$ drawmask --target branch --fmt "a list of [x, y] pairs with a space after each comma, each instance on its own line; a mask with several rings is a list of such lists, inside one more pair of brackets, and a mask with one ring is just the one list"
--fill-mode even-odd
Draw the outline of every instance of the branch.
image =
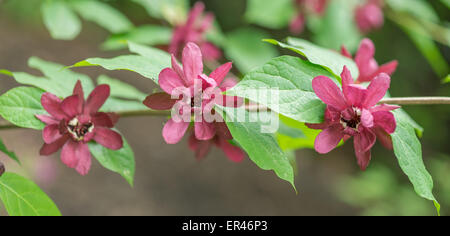
[[[450, 97], [402, 97], [400, 98], [387, 98], [380, 100], [379, 104], [411, 105], [450, 105]], [[167, 117], [171, 115], [171, 111], [169, 110], [164, 111], [148, 110], [135, 110], [137, 111], [116, 112], [122, 118], [132, 117], [149, 116], [162, 116]], [[245, 105], [247, 110], [250, 112], [266, 111], [271, 110], [266, 107], [262, 105], [252, 103]], [[0, 130], [7, 130], [11, 129], [22, 128], [10, 123], [0, 124]]]
[[446, 104], [450, 104], [450, 97], [405, 97], [401, 98], [390, 98], [382, 99], [379, 103], [389, 104], [404, 105], [433, 105]]

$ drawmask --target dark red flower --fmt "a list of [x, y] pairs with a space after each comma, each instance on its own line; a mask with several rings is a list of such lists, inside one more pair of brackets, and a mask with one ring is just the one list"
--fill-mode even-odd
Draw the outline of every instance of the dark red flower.
[[297, 13], [291, 20], [289, 27], [291, 33], [296, 34], [300, 34], [303, 32], [306, 20], [305, 19], [306, 14], [310, 12], [314, 14], [321, 15], [324, 11], [327, 5], [327, 0], [294, 0], [294, 4], [296, 5], [297, 9]]
[[[359, 76], [356, 81], [356, 83], [369, 82], [376, 77], [382, 73], [388, 74], [389, 76], [393, 74], [398, 66], [398, 62], [395, 60], [379, 66], [377, 62], [374, 57], [375, 53], [375, 45], [370, 39], [366, 38], [361, 41], [358, 51], [355, 56], [354, 60], [359, 70]], [[341, 49], [341, 54], [351, 59], [352, 59], [351, 53], [343, 46]]]
[[207, 155], [213, 145], [221, 149], [229, 159], [234, 162], [240, 162], [244, 159], [245, 155], [244, 151], [242, 151], [239, 147], [232, 145], [229, 141], [233, 139], [229, 131], [227, 126], [222, 122], [216, 122], [215, 125], [216, 133], [214, 137], [209, 140], [200, 140], [195, 137], [194, 131], [191, 135], [189, 139], [189, 148], [195, 152], [196, 157], [198, 160], [203, 159]]
[[205, 6], [202, 2], [197, 2], [189, 13], [188, 19], [184, 24], [176, 26], [172, 38], [169, 48], [169, 52], [175, 55], [178, 59], [181, 55], [181, 52], [188, 42], [192, 42], [197, 44], [200, 48], [202, 52], [203, 56], [205, 60], [215, 60], [219, 59], [222, 55], [221, 51], [213, 44], [205, 39], [205, 35], [207, 31], [211, 29], [214, 19], [214, 15], [211, 13], [207, 13], [204, 17], [203, 14]]
[[0, 177], [4, 174], [5, 170], [5, 167], [3, 163], [1, 161], [0, 164]]
[[390, 85], [390, 78], [387, 74], [382, 73], [372, 80], [369, 86], [365, 88], [361, 85], [353, 83], [353, 79], [348, 69], [345, 66], [342, 75], [342, 92], [339, 88], [332, 80], [325, 76], [319, 76], [313, 79], [312, 84], [313, 89], [318, 97], [327, 105], [325, 112], [325, 121], [321, 124], [306, 124], [309, 128], [323, 130], [316, 138], [314, 147], [316, 151], [323, 154], [329, 152], [335, 148], [341, 140], [347, 141], [352, 136], [354, 140], [355, 153], [361, 170], [366, 170], [371, 158], [371, 149], [375, 143], [377, 137], [388, 148], [392, 149], [392, 144], [390, 136], [396, 129], [396, 119], [391, 111], [400, 107], [391, 105], [376, 105], [385, 95]]
[[370, 32], [372, 30], [377, 29], [382, 27], [384, 22], [384, 16], [382, 8], [382, 0], [367, 0], [363, 5], [359, 6], [355, 9], [355, 19], [358, 27], [361, 32], [366, 33]]
[[[183, 51], [182, 62], [182, 68], [178, 63], [172, 53], [172, 68], [165, 68], [159, 75], [159, 85], [165, 92], [150, 94], [143, 102], [148, 107], [155, 110], [167, 110], [172, 109], [177, 111], [179, 115], [170, 119], [164, 127], [162, 133], [165, 140], [168, 144], [176, 144], [181, 140], [189, 127], [191, 123], [191, 117], [193, 113], [195, 118], [194, 128], [197, 139], [202, 140], [211, 140], [215, 135], [216, 130], [214, 125], [215, 121], [209, 121], [205, 119], [208, 114], [213, 114], [214, 105], [217, 104], [224, 106], [237, 106], [242, 104], [242, 99], [231, 96], [223, 95], [220, 93], [236, 85], [237, 81], [229, 78], [225, 78], [232, 66], [231, 62], [222, 65], [216, 69], [208, 76], [203, 73], [203, 69], [202, 54], [200, 48], [195, 43], [188, 43]], [[173, 99], [171, 95], [176, 95], [177, 99]]]
[[110, 89], [108, 85], [99, 85], [90, 94], [86, 101], [84, 99], [84, 93], [80, 81], [78, 81], [73, 91], [73, 95], [68, 97], [63, 100], [52, 94], [47, 92], [42, 95], [41, 100], [42, 107], [51, 115], [36, 115], [36, 117], [46, 124], [43, 133], [44, 144], [40, 151], [40, 155], [50, 155], [62, 148], [61, 155], [61, 161], [70, 168], [75, 168], [77, 172], [83, 175], [87, 174], [91, 165], [91, 155], [88, 147], [87, 142], [93, 140], [105, 147], [110, 149], [117, 150], [123, 147], [123, 141], [120, 134], [110, 129], [113, 127], [118, 118], [116, 114], [99, 112], [98, 111], [110, 95]]

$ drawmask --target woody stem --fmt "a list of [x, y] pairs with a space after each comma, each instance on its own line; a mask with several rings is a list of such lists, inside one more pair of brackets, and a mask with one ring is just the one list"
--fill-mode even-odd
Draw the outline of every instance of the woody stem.
[[402, 97], [400, 98], [387, 98], [383, 99], [378, 103], [383, 104], [388, 104], [407, 105], [431, 105], [446, 104], [450, 104], [450, 97]]
[[[378, 104], [384, 104], [407, 105], [441, 105], [443, 104], [450, 105], [450, 97], [402, 97], [398, 98], [386, 98], [381, 100]], [[134, 111], [117, 112], [118, 115], [123, 118], [131, 117], [148, 116], [171, 116], [171, 110], [162, 111], [148, 110], [136, 110]], [[251, 112], [266, 111], [270, 109], [262, 105], [256, 104], [247, 104], [245, 108]], [[0, 130], [7, 130], [11, 129], [22, 128], [10, 123], [0, 124]]]

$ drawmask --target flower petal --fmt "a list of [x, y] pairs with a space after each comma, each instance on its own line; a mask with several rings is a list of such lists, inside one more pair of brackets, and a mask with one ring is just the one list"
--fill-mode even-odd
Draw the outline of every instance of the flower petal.
[[163, 137], [167, 144], [175, 144], [179, 142], [183, 137], [189, 126], [190, 122], [176, 122], [172, 119], [170, 119], [165, 125], [162, 132]]
[[178, 63], [174, 54], [172, 54], [171, 57], [171, 63], [172, 69], [176, 72], [178, 76], [184, 80], [184, 73], [182, 68], [179, 63]]
[[[354, 81], [350, 71], [348, 70], [347, 66], [344, 66], [342, 73], [341, 72], [342, 84], [343, 90], [345, 90], [345, 86], [346, 87], [354, 83]], [[345, 91], [344, 92], [345, 94]]]
[[360, 108], [363, 107], [363, 102], [367, 96], [367, 89], [366, 89], [360, 85], [356, 84], [353, 84], [345, 87], [347, 88], [344, 90], [346, 99], [347, 99], [348, 105], [358, 107]]
[[225, 122], [215, 122], [216, 135], [220, 138], [227, 140], [233, 139], [233, 138]]
[[80, 102], [78, 95], [73, 95], [64, 99], [61, 104], [61, 109], [66, 113], [69, 118], [70, 119], [81, 113], [78, 113], [79, 109], [79, 100]]
[[380, 111], [390, 111], [401, 108], [400, 106], [394, 105], [384, 104], [383, 104], [370, 108], [370, 110], [372, 113]]
[[70, 168], [75, 168], [77, 165], [80, 157], [78, 155], [78, 149], [80, 144], [83, 144], [80, 142], [76, 142], [72, 140], [68, 140], [70, 141], [66, 142], [62, 149], [61, 154], [61, 161]]
[[41, 99], [41, 103], [44, 109], [52, 116], [58, 120], [61, 120], [67, 118], [67, 116], [61, 108], [60, 106], [62, 101], [56, 96], [50, 93], [47, 92], [42, 95]]
[[91, 116], [91, 120], [94, 125], [94, 127], [99, 127], [99, 126], [111, 128], [114, 127], [114, 123], [111, 118], [110, 114], [102, 112], [98, 112]]
[[344, 135], [342, 131], [342, 129], [340, 125], [334, 125], [328, 127], [321, 132], [316, 138], [315, 143], [314, 145], [315, 149], [318, 153], [325, 154], [329, 152], [335, 148], [343, 137]]
[[341, 47], [341, 54], [346, 57], [352, 59], [353, 59], [352, 55], [344, 45], [342, 46]]
[[96, 113], [105, 102], [107, 100], [110, 95], [110, 89], [109, 85], [99, 85], [92, 91], [87, 100], [84, 109], [84, 113], [87, 114], [92, 114]]
[[75, 86], [73, 91], [73, 95], [78, 95], [79, 100], [77, 112], [79, 114], [81, 114], [83, 110], [84, 102], [84, 94], [81, 82], [82, 81], [78, 80]]
[[219, 86], [222, 91], [226, 91], [234, 87], [238, 82], [237, 78], [229, 77], [224, 80], [223, 81]]
[[54, 117], [46, 115], [35, 115], [36, 118], [40, 120], [44, 123], [48, 125], [57, 124], [59, 124], [60, 121], [55, 119]]
[[305, 16], [301, 13], [299, 14], [298, 14], [293, 18], [292, 19], [289, 25], [289, 28], [290, 32], [296, 35], [297, 35], [301, 34], [304, 30], [305, 22]]
[[362, 105], [366, 108], [370, 108], [376, 105], [385, 95], [390, 86], [390, 78], [388, 74], [382, 73], [373, 79], [367, 89], [367, 95]]
[[393, 149], [393, 145], [391, 137], [388, 133], [381, 128], [379, 127], [375, 127], [372, 129], [375, 134], [376, 134], [377, 139], [386, 149], [391, 150]]
[[245, 155], [245, 153], [238, 147], [231, 144], [226, 140], [222, 139], [219, 139], [218, 144], [218, 145], [230, 160], [234, 162], [240, 162], [244, 159]]
[[363, 109], [361, 115], [361, 122], [365, 127], [370, 128], [374, 126], [374, 118], [369, 110]]
[[175, 71], [170, 68], [166, 68], [160, 72], [158, 82], [160, 86], [167, 94], [172, 95], [174, 89], [178, 88], [182, 88], [186, 87], [184, 82], [178, 75]]
[[78, 158], [79, 158], [78, 163], [75, 169], [80, 175], [84, 176], [89, 172], [91, 165], [91, 161], [92, 157], [89, 149], [87, 144], [83, 143], [80, 143], [78, 146], [77, 152]]
[[389, 75], [392, 75], [395, 71], [398, 65], [398, 63], [397, 61], [393, 61], [388, 63], [387, 63], [379, 67], [379, 68], [375, 74], [376, 75], [380, 74], [381, 73], [385, 73]]
[[224, 79], [231, 69], [232, 68], [232, 64], [233, 63], [229, 62], [225, 64], [224, 64], [217, 68], [211, 73], [209, 77], [214, 79], [218, 85], [220, 85]]
[[189, 148], [193, 151], [195, 152], [195, 157], [196, 155], [197, 160], [201, 160], [201, 159], [205, 158], [209, 151], [211, 147], [212, 143], [210, 140], [204, 141], [198, 140], [195, 138], [195, 134], [192, 134], [189, 139]]
[[319, 76], [315, 78], [314, 78], [312, 82], [312, 87], [318, 97], [326, 104], [335, 108], [339, 110], [344, 110], [347, 106], [343, 93], [341, 92], [339, 88], [332, 80], [327, 77], [323, 76]]
[[370, 130], [365, 128], [361, 128], [359, 134], [358, 134], [354, 136], [355, 146], [355, 151], [362, 153], [369, 151], [373, 146], [374, 145], [376, 140], [376, 135]]
[[146, 99], [142, 103], [151, 109], [156, 110], [169, 110], [174, 106], [177, 101], [177, 100], [171, 98], [171, 95], [170, 95], [166, 93], [157, 93], [147, 96]]
[[355, 56], [355, 61], [359, 68], [361, 72], [368, 69], [369, 68], [365, 68], [370, 64], [368, 62], [372, 59], [373, 59], [375, 52], [375, 45], [370, 39], [366, 38], [361, 41], [361, 42], [358, 50]]
[[203, 12], [205, 7], [203, 3], [204, 2], [196, 2], [189, 13], [188, 18], [186, 22], [186, 26], [188, 26], [192, 27], [197, 19], [200, 17]]
[[182, 58], [183, 69], [185, 76], [186, 80], [190, 84], [192, 84], [194, 80], [198, 78], [198, 76], [202, 74], [203, 73], [203, 69], [202, 54], [200, 48], [195, 44], [190, 42], [186, 46], [183, 51]]
[[220, 49], [212, 43], [208, 42], [205, 42], [201, 44], [200, 47], [204, 60], [210, 61], [213, 60], [218, 60], [222, 57], [222, 53]]
[[207, 140], [211, 139], [215, 136], [216, 132], [216, 131], [214, 123], [213, 121], [212, 123], [206, 122], [203, 118], [202, 121], [194, 123], [195, 135], [197, 139], [202, 140]]
[[54, 124], [50, 125], [47, 125], [43, 130], [43, 134], [42, 132], [44, 142], [48, 144], [50, 144], [61, 138], [62, 136], [59, 131], [59, 124]]
[[391, 112], [385, 111], [380, 111], [378, 112], [372, 113], [374, 119], [374, 123], [375, 125], [380, 127], [389, 134], [392, 134], [394, 131], [395, 133], [396, 125], [396, 121], [394, 116]]
[[357, 159], [358, 165], [359, 165], [361, 170], [364, 171], [366, 170], [370, 162], [371, 158], [371, 152], [370, 150], [365, 152], [359, 152], [355, 150], [355, 154]]
[[110, 129], [102, 127], [96, 127], [94, 130], [94, 135], [93, 139], [98, 143], [103, 146], [110, 149], [115, 150], [121, 149], [123, 146], [123, 142], [122, 138], [120, 134]]
[[65, 135], [61, 137], [61, 138], [50, 144], [48, 144], [44, 143], [40, 150], [40, 155], [41, 155], [45, 156], [50, 155], [58, 151], [66, 142], [69, 138], [69, 136]]

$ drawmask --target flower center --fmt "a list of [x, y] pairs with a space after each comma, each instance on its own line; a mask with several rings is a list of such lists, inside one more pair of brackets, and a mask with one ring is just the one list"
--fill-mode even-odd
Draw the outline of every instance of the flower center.
[[348, 127], [358, 131], [358, 127], [361, 121], [361, 111], [359, 108], [353, 107], [352, 109], [348, 109], [341, 113], [340, 123], [341, 123], [344, 128], [346, 128]]
[[78, 119], [76, 117], [69, 121], [67, 128], [68, 131], [72, 136], [75, 140], [79, 141], [83, 140], [85, 135], [93, 131], [94, 126], [92, 122], [82, 123], [80, 123]]

